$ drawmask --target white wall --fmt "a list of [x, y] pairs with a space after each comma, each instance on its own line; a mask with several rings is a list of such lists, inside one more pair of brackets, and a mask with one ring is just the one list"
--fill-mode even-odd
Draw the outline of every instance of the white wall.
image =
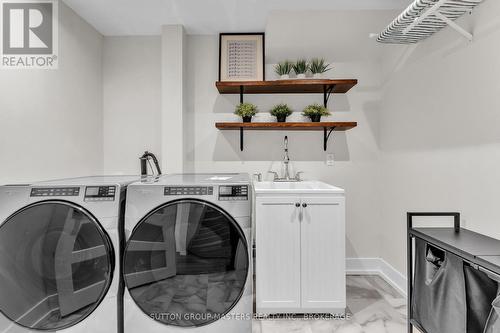
[[50, 178], [102, 173], [102, 68], [101, 64], [102, 46], [102, 36], [60, 1], [59, 8], [60, 23], [59, 28], [59, 70], [0, 70], [0, 184], [41, 180]]
[[[419, 44], [414, 50], [410, 47], [408, 61], [395, 72], [384, 87], [380, 120], [381, 166], [383, 184], [381, 188], [383, 201], [382, 220], [382, 256], [403, 273], [405, 269], [405, 215], [407, 211], [461, 211], [465, 227], [500, 239], [500, 213], [498, 209], [500, 201], [500, 63], [499, 59], [500, 21], [500, 3], [496, 1], [485, 1], [470, 17], [466, 17], [459, 22], [475, 33], [475, 40], [471, 45], [450, 29], [446, 29], [428, 40]], [[399, 67], [392, 63], [392, 68]]]
[[[305, 179], [319, 179], [345, 188], [347, 192], [347, 256], [352, 257], [382, 257], [401, 272], [405, 272], [405, 212], [461, 210], [465, 227], [499, 238], [500, 158], [500, 63], [498, 59], [500, 34], [500, 2], [486, 1], [470, 16], [463, 18], [459, 22], [475, 33], [475, 41], [470, 45], [448, 28], [414, 47], [379, 45], [367, 38], [368, 33], [379, 31], [398, 13], [388, 11], [273, 13], [266, 28], [267, 64], [287, 58], [321, 56], [334, 63], [334, 69], [327, 75], [338, 78], [359, 78], [359, 85], [346, 95], [335, 95], [329, 105], [334, 114], [330, 119], [358, 122], [358, 127], [348, 132], [335, 132], [329, 143], [328, 153], [333, 153], [336, 161], [333, 167], [326, 166], [321, 132], [245, 132], [245, 150], [240, 153], [238, 131], [220, 132], [214, 126], [215, 121], [236, 120], [232, 112], [239, 96], [219, 95], [214, 84], [217, 79], [218, 41], [216, 36], [187, 36], [183, 45], [187, 70], [183, 76], [185, 112], [182, 116], [183, 170], [193, 172], [253, 172], [281, 171], [282, 139], [288, 134], [293, 171], [305, 171]], [[8, 183], [103, 173], [120, 174], [138, 173], [139, 167], [138, 156], [146, 149], [160, 154], [165, 140], [171, 138], [162, 124], [162, 61], [160, 37], [116, 37], [104, 38], [62, 2], [60, 6], [60, 57], [58, 70], [0, 70], [0, 183]], [[288, 102], [297, 112], [291, 118], [302, 119], [299, 112], [307, 104], [321, 101], [321, 95], [246, 96], [247, 101], [257, 104], [262, 112], [254, 120], [265, 121], [271, 119], [266, 111], [275, 103]], [[267, 77], [273, 80], [272, 65], [267, 65]]]
[[[325, 166], [326, 154], [323, 150], [322, 132], [246, 132], [244, 152], [239, 151], [239, 131], [218, 131], [215, 127], [215, 122], [229, 120], [235, 121], [239, 119], [231, 113], [238, 102], [238, 96], [219, 95], [214, 85], [217, 78], [217, 67], [212, 65], [217, 62], [218, 52], [218, 42], [216, 37], [204, 36], [188, 36], [188, 93], [190, 126], [186, 129], [192, 138], [192, 145], [187, 155], [193, 159], [192, 168], [195, 172], [260, 172], [267, 178], [267, 171], [272, 170], [281, 172], [281, 160], [283, 156], [283, 137], [288, 134], [291, 164], [294, 171], [305, 171], [304, 179], [319, 179], [347, 189], [347, 248], [349, 257], [377, 257], [379, 250], [379, 241], [376, 229], [372, 227], [378, 223], [377, 161], [378, 157], [377, 137], [378, 131], [377, 111], [380, 95], [370, 87], [377, 84], [378, 73], [377, 68], [368, 64], [338, 64], [337, 74], [341, 72], [347, 77], [362, 78], [360, 85], [346, 96], [332, 96], [331, 109], [337, 111], [331, 119], [359, 122], [359, 126], [350, 132], [335, 132], [329, 142], [328, 153], [333, 153], [336, 160], [334, 167]], [[248, 96], [246, 100], [256, 104], [264, 112], [256, 117], [255, 121], [267, 121], [272, 119], [267, 112], [275, 103], [288, 102], [297, 112], [308, 104], [322, 101], [322, 95], [276, 95], [272, 96]], [[291, 119], [304, 120], [298, 112], [293, 115]]]
[[[405, 215], [406, 211], [461, 210], [465, 227], [497, 237], [500, 233], [496, 208], [500, 195], [498, 165], [500, 161], [499, 106], [500, 71], [496, 42], [500, 36], [499, 3], [490, 1], [481, 5], [472, 15], [460, 21], [477, 35], [472, 45], [467, 43], [448, 28], [415, 47], [380, 45], [367, 38], [368, 33], [380, 31], [397, 13], [392, 11], [274, 13], [269, 19], [266, 31], [268, 64], [287, 58], [322, 56], [334, 63], [334, 70], [328, 73], [332, 77], [359, 78], [360, 84], [346, 95], [333, 96], [330, 107], [334, 112], [333, 119], [359, 122], [358, 128], [345, 133], [334, 133], [327, 152], [335, 154], [335, 167], [325, 166], [326, 153], [322, 151], [322, 134], [318, 132], [245, 132], [245, 151], [239, 152], [238, 132], [221, 132], [214, 128], [215, 121], [236, 120], [232, 112], [239, 96], [219, 95], [214, 85], [217, 78], [218, 42], [216, 36], [187, 36], [186, 40], [185, 107], [183, 137], [185, 149], [183, 170], [193, 172], [255, 172], [280, 171], [283, 135], [289, 135], [292, 168], [306, 172], [305, 178], [320, 179], [345, 188], [347, 192], [347, 244], [349, 257], [382, 257], [401, 271], [405, 272]], [[159, 37], [135, 37], [131, 38], [106, 38], [104, 49], [104, 127], [105, 172], [110, 173], [134, 173], [138, 167], [137, 156], [143, 149], [161, 152], [161, 57]], [[264, 121], [271, 119], [266, 112], [274, 103], [288, 102], [297, 112], [309, 103], [321, 101], [321, 96], [303, 95], [246, 96], [263, 111], [255, 120]], [[267, 65], [267, 77], [273, 80], [272, 65]], [[298, 112], [291, 119], [303, 119]]]
[[[190, 136], [190, 147], [187, 151], [188, 164], [196, 172], [261, 172], [268, 180], [267, 170], [282, 171], [283, 137], [288, 134], [291, 164], [294, 171], [304, 171], [304, 178], [321, 180], [347, 189], [347, 257], [379, 257], [380, 247], [380, 201], [378, 160], [379, 156], [378, 139], [379, 132], [378, 115], [382, 75], [380, 63], [384, 56], [385, 49], [367, 37], [370, 32], [382, 29], [397, 12], [391, 11], [332, 11], [327, 12], [285, 12], [275, 13], [269, 17], [266, 32], [266, 60], [268, 65], [288, 58], [292, 60], [301, 57], [323, 57], [332, 62], [334, 69], [326, 75], [333, 78], [359, 78], [359, 84], [346, 95], [332, 95], [329, 105], [334, 114], [327, 120], [358, 121], [358, 127], [348, 132], [335, 132], [330, 139], [327, 152], [323, 152], [323, 132], [312, 132], [250, 131], [245, 133], [245, 145], [243, 153], [239, 149], [239, 131], [218, 131], [215, 127], [216, 121], [238, 121], [233, 111], [239, 100], [238, 95], [219, 95], [215, 86], [218, 75], [218, 36], [188, 36], [188, 89], [188, 125], [185, 129]], [[275, 103], [286, 102], [296, 111], [290, 120], [304, 120], [300, 112], [308, 103], [322, 103], [322, 95], [246, 95], [245, 100], [256, 104], [262, 112], [256, 116], [255, 121], [272, 121], [268, 111]], [[334, 154], [335, 162], [333, 167], [326, 166], [326, 156], [329, 152]], [[267, 79], [276, 79], [271, 64], [266, 69]], [[345, 36], [348, 30], [349, 39]]]
[[[215, 128], [215, 121], [238, 120], [232, 113], [239, 97], [235, 95], [219, 95], [215, 86], [218, 75], [218, 37], [188, 35], [186, 39], [185, 112], [182, 116], [184, 149], [183, 170], [189, 172], [260, 172], [266, 175], [269, 170], [281, 171], [283, 151], [282, 143], [285, 135], [289, 136], [292, 167], [295, 171], [304, 171], [305, 179], [320, 179], [344, 188], [347, 192], [347, 249], [349, 257], [379, 257], [380, 247], [379, 226], [380, 218], [380, 203], [378, 163], [378, 112], [380, 101], [381, 65], [384, 49], [368, 38], [369, 32], [380, 30], [396, 13], [392, 11], [351, 11], [320, 13], [275, 13], [270, 19], [266, 31], [268, 63], [290, 58], [320, 56], [333, 62], [335, 68], [327, 75], [339, 78], [359, 78], [359, 85], [346, 95], [333, 95], [329, 105], [334, 114], [330, 119], [359, 122], [357, 129], [346, 132], [335, 132], [330, 139], [328, 153], [323, 152], [323, 132], [249, 132], [245, 134], [245, 151], [239, 152], [238, 132], [221, 132]], [[151, 122], [144, 126], [138, 123], [145, 112], [152, 119], [157, 119], [162, 111], [156, 106], [162, 98], [150, 92], [158, 88], [155, 72], [160, 73], [162, 66], [155, 60], [151, 66], [141, 63], [140, 59], [157, 47], [145, 41], [150, 37], [119, 38], [106, 38], [104, 50], [105, 150], [116, 149], [116, 155], [105, 155], [106, 173], [129, 173], [134, 170], [136, 144], [141, 143], [156, 152], [154, 134], [158, 131], [157, 123]], [[287, 102], [297, 111], [291, 119], [303, 120], [299, 112], [308, 104], [322, 101], [322, 95], [248, 96], [247, 100], [258, 105], [262, 112], [255, 121], [266, 121], [271, 119], [267, 111], [276, 103]], [[163, 126], [159, 130], [171, 144], [176, 144], [177, 133]], [[350, 40], [343, 37], [347, 22], [364, 22], [355, 26]], [[329, 168], [325, 163], [327, 153], [335, 154], [335, 166]], [[297, 40], [307, 40], [307, 48], [302, 48], [297, 45]], [[135, 82], [138, 75], [155, 83]], [[267, 65], [268, 78], [273, 80], [272, 65]], [[300, 19], [302, 25], [291, 28], [289, 23]], [[328, 25], [329, 29], [318, 30], [318, 21]], [[135, 106], [152, 102], [147, 110]], [[164, 161], [168, 166], [170, 156], [163, 156]], [[367, 42], [362, 53], [358, 46]], [[131, 135], [125, 128], [136, 129]], [[323, 48], [327, 39], [329, 47]], [[169, 72], [162, 74], [168, 79]]]
[[103, 61], [104, 159], [104, 173], [109, 174], [138, 174], [140, 170], [139, 158], [145, 150], [152, 151], [160, 157], [161, 139], [161, 37], [107, 37], [104, 40]]
[[161, 55], [162, 59], [161, 68], [162, 77], [161, 78], [161, 126], [162, 130], [161, 135], [161, 153], [163, 157], [161, 164], [164, 173], [181, 173], [185, 171], [185, 151], [186, 147], [184, 127], [186, 123], [185, 113], [186, 109], [186, 51], [186, 37], [183, 25], [166, 25], [162, 27], [162, 50]]

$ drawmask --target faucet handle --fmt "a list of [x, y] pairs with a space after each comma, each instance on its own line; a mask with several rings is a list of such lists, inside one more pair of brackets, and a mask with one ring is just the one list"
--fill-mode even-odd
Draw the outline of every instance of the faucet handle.
[[274, 180], [278, 179], [279, 177], [278, 173], [273, 171], [268, 171], [268, 173], [272, 173], [274, 176]]
[[254, 180], [256, 179], [257, 182], [261, 182], [262, 180], [262, 173], [254, 173]]
[[301, 181], [301, 174], [305, 173], [302, 171], [298, 171], [295, 176], [295, 180], [300, 181]]

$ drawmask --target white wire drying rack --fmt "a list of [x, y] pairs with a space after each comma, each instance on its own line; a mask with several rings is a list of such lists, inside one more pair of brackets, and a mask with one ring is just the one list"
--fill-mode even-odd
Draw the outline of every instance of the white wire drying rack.
[[425, 39], [447, 26], [451, 27], [467, 39], [472, 42], [473, 35], [453, 21], [464, 14], [472, 10], [484, 0], [416, 0], [400, 15], [377, 37], [377, 41], [382, 43], [399, 44], [413, 44]]

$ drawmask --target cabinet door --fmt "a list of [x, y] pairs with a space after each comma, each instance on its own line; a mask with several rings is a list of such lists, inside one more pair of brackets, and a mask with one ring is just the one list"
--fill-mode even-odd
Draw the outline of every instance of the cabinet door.
[[303, 310], [314, 310], [328, 312], [338, 311], [346, 308], [345, 263], [345, 199], [341, 197], [322, 198], [304, 197], [302, 201], [301, 246], [302, 306]]
[[256, 285], [257, 311], [263, 313], [270, 313], [289, 312], [300, 307], [300, 223], [299, 219], [300, 207], [296, 207], [300, 202], [299, 198], [256, 198]]

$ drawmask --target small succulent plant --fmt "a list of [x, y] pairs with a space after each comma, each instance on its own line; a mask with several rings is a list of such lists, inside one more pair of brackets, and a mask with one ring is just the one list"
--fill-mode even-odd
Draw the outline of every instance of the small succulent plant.
[[306, 60], [304, 59], [298, 59], [294, 65], [293, 63], [293, 68], [294, 72], [298, 75], [301, 74], [305, 74], [309, 68], [309, 66]]
[[287, 117], [293, 113], [292, 109], [286, 104], [283, 103], [276, 105], [271, 109], [270, 114], [273, 116], [277, 117], [278, 122], [285, 122]]
[[315, 58], [311, 60], [309, 67], [310, 71], [314, 74], [321, 74], [326, 72], [330, 70], [332, 68], [329, 68], [330, 64], [326, 63], [325, 59]]
[[257, 106], [251, 103], [242, 103], [238, 105], [237, 106], [234, 113], [237, 115], [242, 117], [244, 121], [249, 121], [253, 115], [254, 116], [258, 111]]
[[316, 122], [320, 121], [322, 116], [327, 116], [331, 114], [329, 110], [325, 107], [319, 104], [312, 104], [308, 106], [303, 110], [302, 115], [310, 118], [312, 122]]
[[281, 76], [282, 75], [289, 75], [292, 69], [293, 65], [290, 61], [286, 60], [284, 61], [279, 63], [274, 66], [274, 69], [277, 74]]

